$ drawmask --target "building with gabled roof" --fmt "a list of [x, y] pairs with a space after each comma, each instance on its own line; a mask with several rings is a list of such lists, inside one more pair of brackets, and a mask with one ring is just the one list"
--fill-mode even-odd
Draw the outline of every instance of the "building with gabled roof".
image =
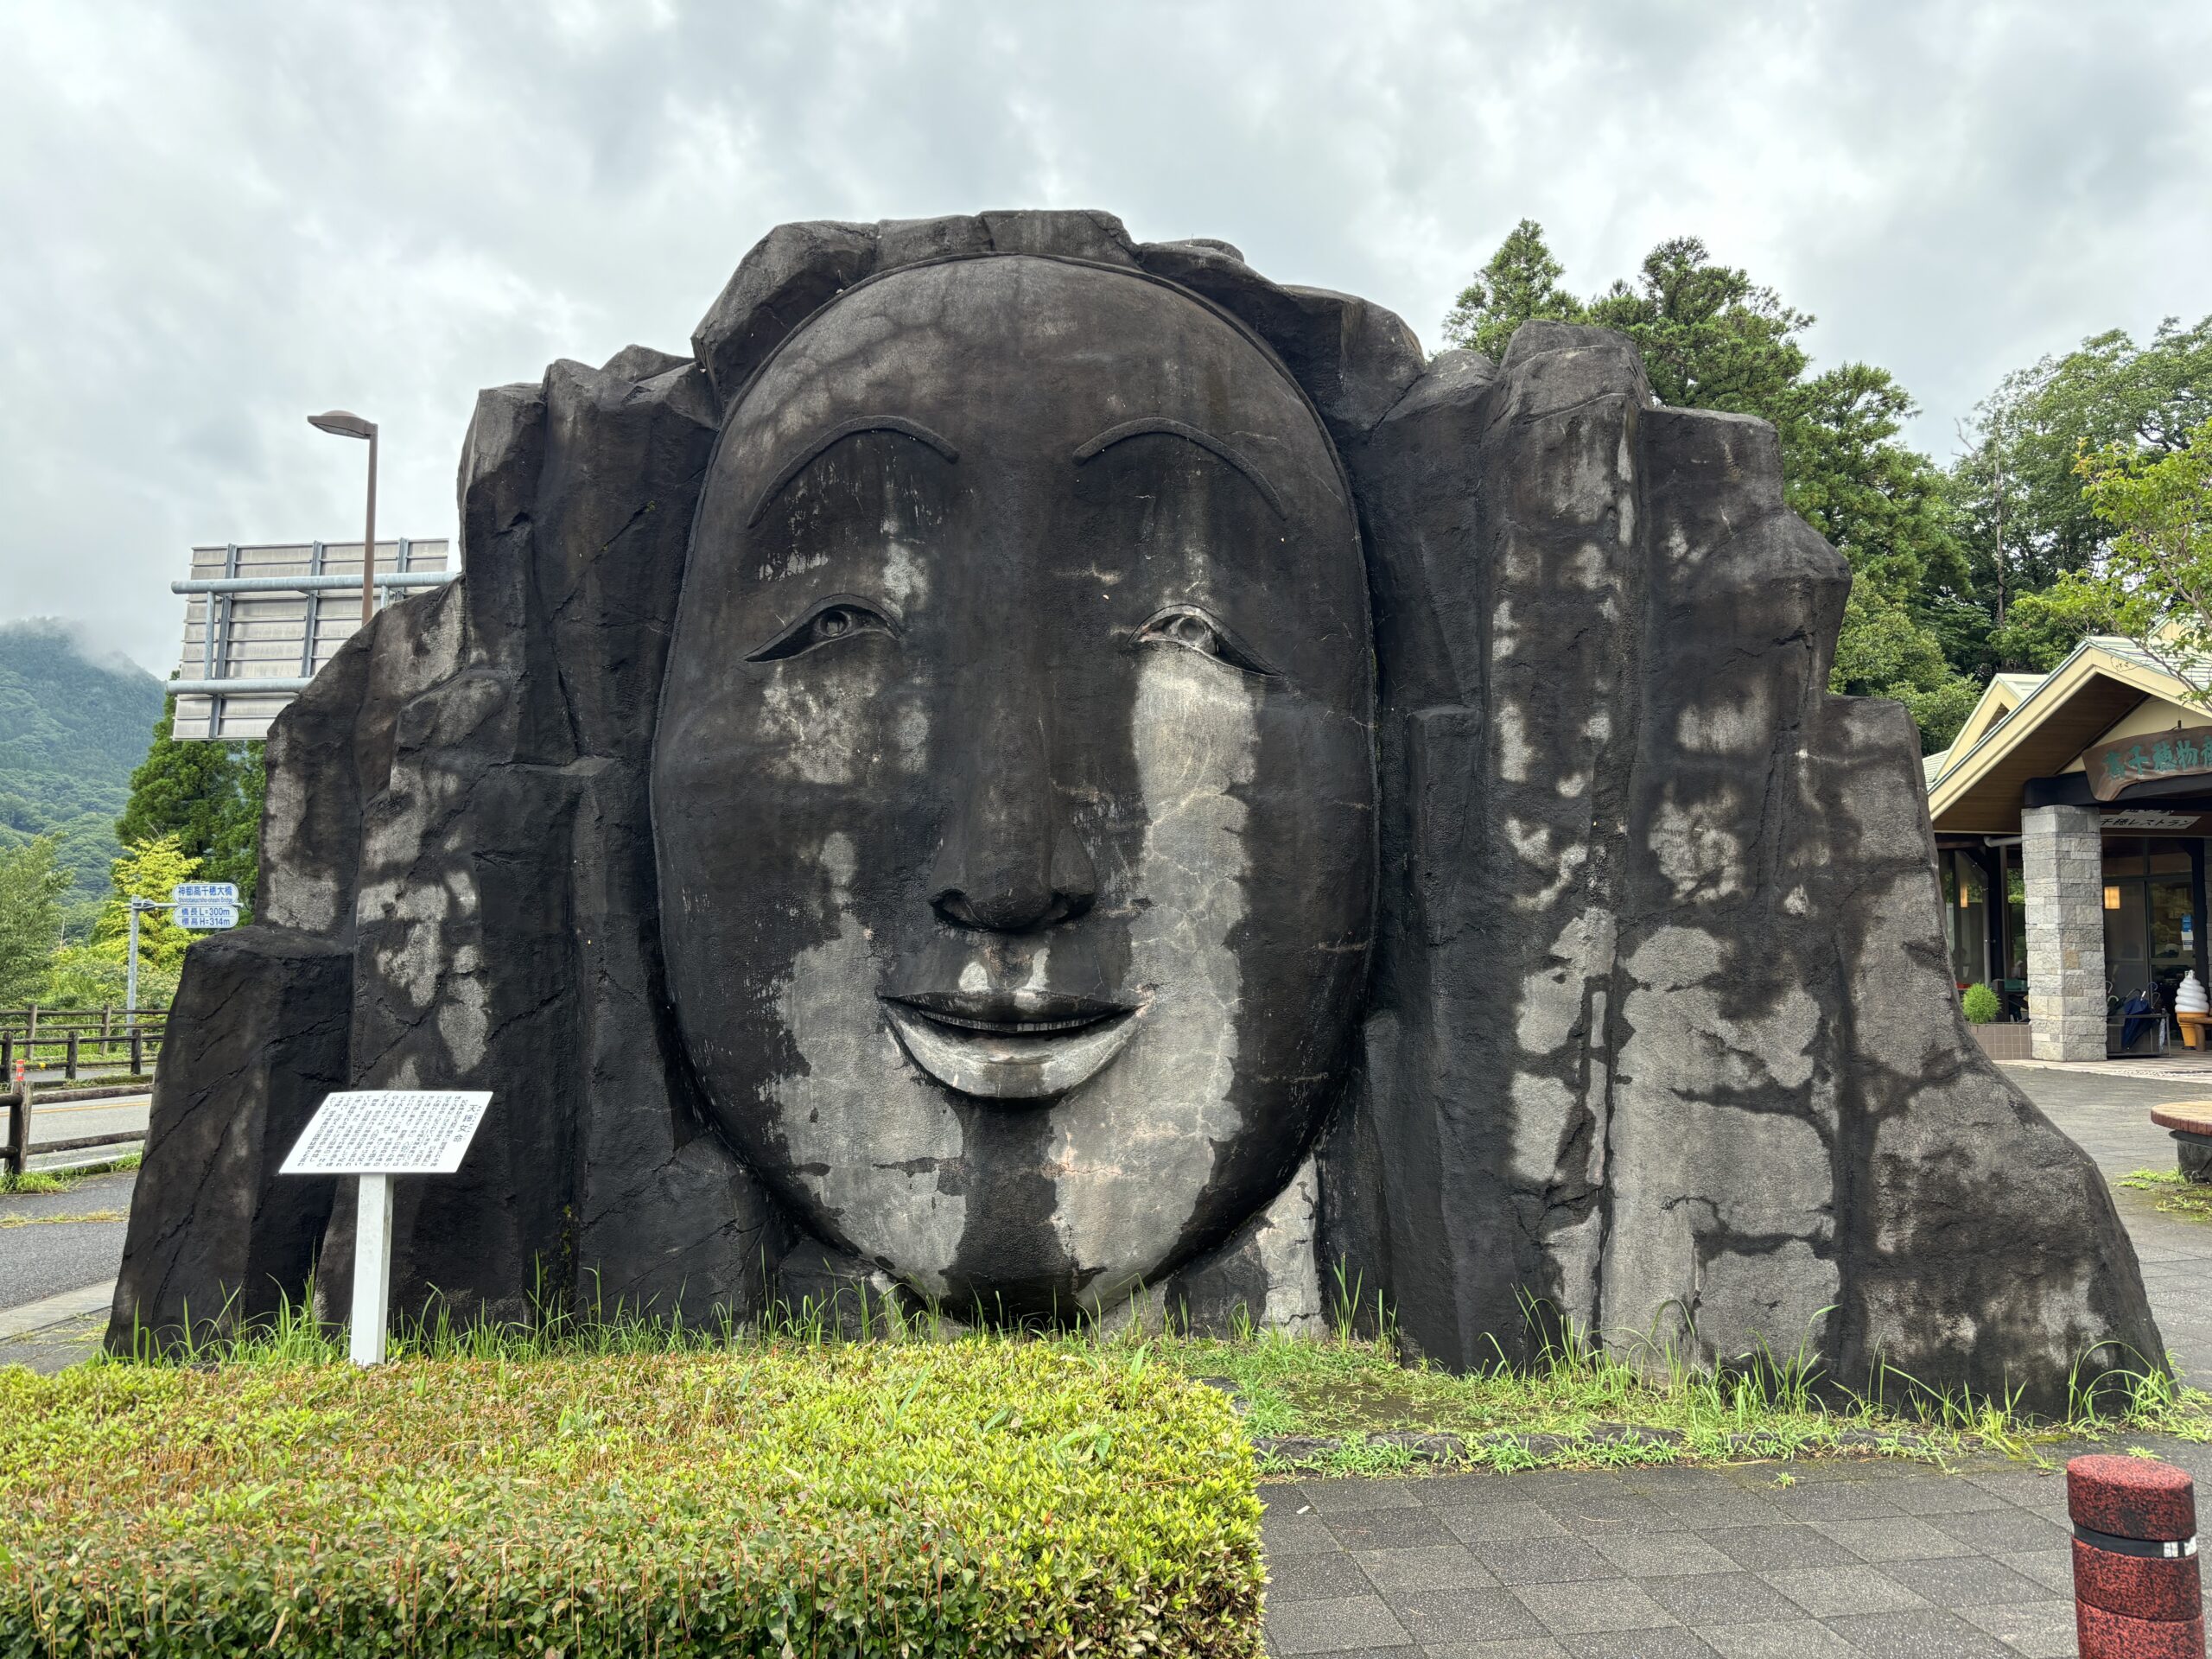
[[2212, 829], [2212, 661], [2099, 634], [2085, 639], [2050, 673], [1997, 675], [1948, 749], [1925, 760], [1929, 804], [1951, 931], [1953, 975], [1962, 985], [1985, 982], [2000, 992], [2008, 1015], [2029, 1024], [2028, 1051], [2037, 1058], [2087, 1059], [2163, 1041], [2165, 1020], [2125, 1015], [2130, 1002], [2145, 996], [2170, 1015], [2175, 987], [2190, 969], [2207, 980], [2205, 836]]

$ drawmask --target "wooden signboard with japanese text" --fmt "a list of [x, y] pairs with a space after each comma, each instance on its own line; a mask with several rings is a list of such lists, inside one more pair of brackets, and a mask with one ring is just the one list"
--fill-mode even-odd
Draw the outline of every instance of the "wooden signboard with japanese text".
[[2190, 727], [2102, 742], [2084, 753], [2082, 760], [2094, 798], [2110, 802], [2131, 785], [2155, 779], [2212, 772], [2212, 727]]

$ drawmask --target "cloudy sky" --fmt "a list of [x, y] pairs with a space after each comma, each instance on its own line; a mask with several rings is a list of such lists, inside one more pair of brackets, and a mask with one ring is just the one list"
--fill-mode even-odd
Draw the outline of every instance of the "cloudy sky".
[[0, 33], [0, 618], [58, 614], [164, 674], [175, 660], [181, 602], [167, 593], [194, 543], [357, 537], [363, 448], [308, 429], [306, 412], [344, 404], [383, 423], [385, 533], [450, 534], [457, 449], [477, 387], [535, 376], [556, 356], [598, 361], [631, 340], [677, 349], [747, 247], [785, 219], [899, 217], [1019, 206], [1104, 207], [1142, 238], [1224, 237], [1276, 279], [1359, 291], [1398, 310], [1431, 345], [1452, 296], [1520, 216], [1541, 220], [1578, 289], [1628, 273], [1656, 239], [1691, 232], [1821, 319], [1808, 342], [1821, 363], [1859, 356], [1891, 367], [1925, 407], [1913, 437], [1935, 454], [1999, 375], [2091, 332], [2212, 312], [2212, 7], [1871, 1], [1825, 6], [1646, 0], [1210, 3], [594, 3], [587, 0], [168, 4], [7, 0]]

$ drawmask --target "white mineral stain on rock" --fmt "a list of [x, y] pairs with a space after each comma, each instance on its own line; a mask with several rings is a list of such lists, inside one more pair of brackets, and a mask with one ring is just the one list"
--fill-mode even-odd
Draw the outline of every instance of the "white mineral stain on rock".
[[1775, 722], [1766, 687], [1754, 683], [1716, 693], [1715, 700], [1702, 706], [1690, 706], [1681, 710], [1676, 721], [1676, 741], [1682, 748], [1696, 753], [1762, 756], [1770, 745]]
[[1714, 899], [1740, 892], [1744, 849], [1734, 835], [1701, 819], [1673, 799], [1671, 791], [1656, 812], [1648, 842], [1661, 874], [1672, 884], [1675, 900]]
[[881, 1019], [855, 1020], [854, 1000], [867, 996], [877, 976], [861, 923], [852, 912], [850, 886], [858, 861], [850, 837], [833, 832], [817, 851], [837, 934], [798, 954], [778, 992], [778, 1014], [807, 1068], [804, 1074], [776, 1079], [771, 1090], [780, 1110], [778, 1126], [798, 1179], [858, 1249], [894, 1259], [916, 1289], [944, 1295], [964, 1222], [963, 1198], [939, 1190], [938, 1162], [959, 1158], [963, 1137], [948, 1098], [913, 1069]]
[[1523, 1052], [1546, 1056], [1560, 1049], [1583, 1014], [1584, 988], [1592, 978], [1604, 978], [1612, 971], [1616, 923], [1611, 912], [1591, 906], [1565, 924], [1547, 953], [1549, 965], [1525, 979], [1516, 1022], [1516, 1041]]
[[1211, 1147], [1236, 1135], [1241, 1116], [1233, 1102], [1242, 970], [1230, 938], [1246, 914], [1246, 806], [1230, 791], [1252, 781], [1256, 764], [1258, 691], [1238, 672], [1193, 652], [1161, 648], [1144, 653], [1130, 726], [1147, 828], [1130, 880], [1130, 893], [1148, 902], [1130, 924], [1129, 988], [1150, 999], [1143, 1027], [1112, 1065], [1052, 1109], [1049, 1165], [1056, 1173], [1055, 1230], [1068, 1256], [1092, 1274], [1085, 1299], [1111, 1304], [1155, 1269], [1190, 1217], [1213, 1171]]
[[1800, 986], [1769, 982], [1750, 1002], [1727, 993], [1734, 946], [1701, 928], [1662, 926], [1630, 952], [1610, 1136], [1615, 1218], [1605, 1254], [1604, 1305], [1609, 1332], [1683, 1342], [1699, 1363], [1746, 1353], [1759, 1341], [1789, 1352], [1838, 1294], [1837, 1268], [1830, 1254], [1835, 1174], [1828, 1147], [1837, 1129], [1833, 1090], [1815, 1071], [1822, 1023], [1820, 1005]]
[[1497, 734], [1497, 775], [1506, 782], [1522, 783], [1528, 781], [1534, 751], [1526, 738], [1526, 722], [1521, 709], [1502, 700], [1492, 711], [1492, 724]]
[[1298, 1335], [1320, 1335], [1325, 1319], [1318, 1249], [1319, 1186], [1315, 1161], [1310, 1156], [1300, 1167], [1292, 1181], [1262, 1215], [1256, 1237], [1267, 1283], [1265, 1305], [1258, 1321], [1262, 1328]]

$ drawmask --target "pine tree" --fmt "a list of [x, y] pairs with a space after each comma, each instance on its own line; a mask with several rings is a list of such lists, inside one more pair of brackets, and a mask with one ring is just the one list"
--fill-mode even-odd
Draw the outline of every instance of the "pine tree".
[[1444, 322], [1443, 335], [1453, 346], [1471, 348], [1495, 359], [1501, 357], [1514, 332], [1525, 321], [1540, 319], [1574, 321], [1584, 318], [1582, 303], [1557, 284], [1564, 269], [1549, 251], [1541, 225], [1526, 218], [1516, 226], [1471, 283], [1461, 291]]

